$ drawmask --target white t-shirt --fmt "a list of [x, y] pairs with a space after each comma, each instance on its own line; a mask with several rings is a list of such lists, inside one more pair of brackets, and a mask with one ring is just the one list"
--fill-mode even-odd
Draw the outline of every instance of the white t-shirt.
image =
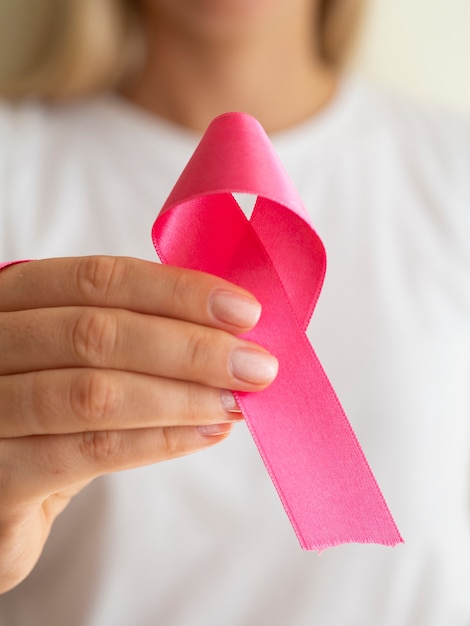
[[[98, 479], [80, 494], [57, 520], [38, 566], [22, 584], [0, 598], [0, 626], [468, 626], [470, 622], [470, 123], [419, 109], [347, 79], [329, 108], [314, 119], [273, 137], [274, 144], [303, 199], [327, 248], [329, 263], [325, 285], [308, 333], [343, 404], [406, 543], [393, 549], [374, 545], [343, 545], [319, 554], [302, 552], [245, 424], [239, 424], [227, 441], [209, 450], [185, 458]], [[32, 103], [0, 110], [0, 260], [100, 253], [157, 259], [150, 240], [151, 225], [199, 137], [150, 116], [111, 96], [55, 108]]]

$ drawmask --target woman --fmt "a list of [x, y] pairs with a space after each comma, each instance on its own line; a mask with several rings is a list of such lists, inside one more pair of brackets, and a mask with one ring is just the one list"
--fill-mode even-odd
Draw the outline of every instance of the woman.
[[[0, 272], [1, 433], [1, 625], [260, 625], [463, 626], [470, 621], [469, 433], [470, 295], [468, 240], [469, 124], [404, 105], [339, 74], [339, 60], [355, 5], [332, 0], [142, 0], [138, 2], [90, 2], [46, 3], [25, 24], [18, 16], [22, 3], [3, 3], [18, 19], [5, 20], [3, 90], [5, 97], [67, 98], [67, 102], [3, 104], [0, 119], [0, 259], [51, 258], [10, 267]], [[237, 336], [255, 325], [261, 310], [251, 294], [214, 277], [157, 265], [149, 237], [150, 225], [210, 119], [226, 110], [245, 110], [258, 118], [269, 133], [309, 210], [330, 255], [326, 282], [309, 334], [353, 424], [406, 542], [400, 547], [345, 545], [319, 555], [300, 551], [245, 426], [239, 424], [224, 443], [239, 415], [230, 390], [260, 391], [275, 378], [276, 357]], [[32, 30], [23, 49], [36, 59], [36, 68], [6, 45], [16, 38], [15, 23]], [[89, 95], [100, 87], [118, 85], [119, 95]], [[168, 463], [153, 464], [203, 449], [207, 451]]]

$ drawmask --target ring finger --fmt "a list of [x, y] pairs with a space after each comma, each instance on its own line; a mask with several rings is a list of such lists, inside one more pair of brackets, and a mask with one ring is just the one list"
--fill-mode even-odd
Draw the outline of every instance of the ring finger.
[[0, 438], [8, 438], [50, 434], [64, 434], [90, 431], [147, 428], [162, 426], [206, 425], [241, 419], [232, 392], [199, 384], [128, 372], [104, 369], [70, 368], [61, 370], [48, 370], [0, 377]]

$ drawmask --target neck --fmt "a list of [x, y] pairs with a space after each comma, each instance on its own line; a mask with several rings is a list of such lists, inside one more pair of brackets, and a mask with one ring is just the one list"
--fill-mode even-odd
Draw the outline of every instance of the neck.
[[[141, 73], [125, 91], [125, 96], [136, 104], [157, 115], [185, 127], [202, 132], [215, 116], [226, 111], [244, 111], [256, 117], [268, 132], [274, 132], [296, 124], [313, 115], [326, 105], [333, 93], [335, 84], [335, 75], [320, 62], [315, 50], [313, 1], [303, 3], [297, 2], [268, 19], [264, 18], [243, 31], [201, 36], [200, 32], [195, 32], [150, 9], [145, 21], [148, 45], [146, 63]], [[291, 10], [293, 6], [303, 6], [303, 10]]]

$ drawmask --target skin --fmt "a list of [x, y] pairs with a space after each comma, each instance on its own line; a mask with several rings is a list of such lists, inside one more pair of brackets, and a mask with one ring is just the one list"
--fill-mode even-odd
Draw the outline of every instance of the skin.
[[215, 116], [226, 111], [244, 111], [256, 117], [268, 132], [276, 132], [297, 124], [314, 115], [327, 105], [336, 88], [337, 76], [331, 68], [325, 67], [318, 55], [315, 36], [316, 0], [141, 0], [147, 43], [146, 62], [138, 78], [126, 86], [124, 95], [142, 108], [182, 126], [203, 132]]
[[[68, 259], [53, 259], [15, 265], [0, 272], [0, 540], [0, 592], [7, 591], [22, 581], [36, 564], [54, 521], [77, 492], [99, 475], [153, 463], [192, 453], [223, 441], [240, 415], [222, 404], [228, 390], [259, 391], [268, 385], [276, 375], [277, 361], [262, 348], [237, 337], [255, 325], [261, 309], [245, 290], [213, 276], [128, 258], [88, 257]], [[312, 0], [148, 0], [142, 3], [148, 54], [143, 70], [122, 94], [138, 106], [185, 127], [201, 131], [216, 114], [228, 110], [240, 109], [256, 115], [268, 131], [280, 130], [313, 115], [326, 104], [334, 90], [335, 78], [318, 60], [312, 35], [314, 16]], [[265, 367], [255, 367], [250, 378], [238, 376], [233, 355], [264, 356]]]

